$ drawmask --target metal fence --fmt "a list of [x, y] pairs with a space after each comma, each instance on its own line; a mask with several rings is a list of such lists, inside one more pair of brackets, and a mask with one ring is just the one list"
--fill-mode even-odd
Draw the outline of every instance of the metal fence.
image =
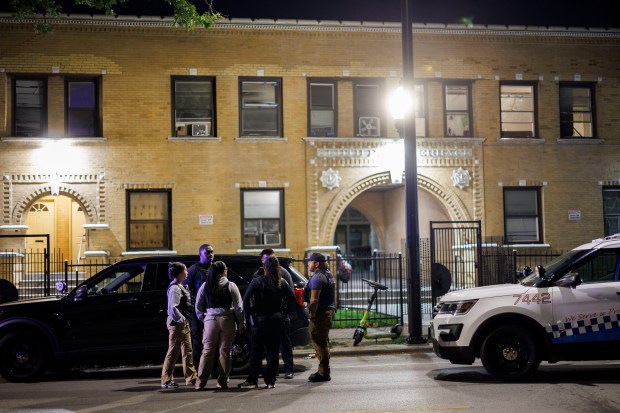
[[117, 261], [119, 259], [106, 257], [100, 258], [86, 258], [77, 263], [72, 263], [60, 253], [53, 251], [48, 255], [46, 251], [38, 252], [12, 249], [12, 250], [0, 250], [0, 278], [10, 282], [17, 288], [19, 300], [50, 296], [56, 294], [56, 283], [64, 282], [70, 290], [97, 272]]
[[[390, 290], [379, 292], [371, 312], [370, 323], [377, 325], [387, 325], [406, 320], [408, 311], [406, 257], [401, 254], [387, 254], [376, 252], [369, 256], [349, 255], [341, 257], [350, 263], [352, 271], [349, 281], [345, 283], [341, 281], [336, 282], [336, 303], [339, 310], [337, 317], [342, 324], [354, 326], [358, 323], [372, 293], [373, 289], [361, 280], [366, 279], [386, 285]], [[52, 295], [56, 294], [55, 283], [62, 281], [71, 289], [100, 270], [118, 261], [120, 258], [105, 257], [84, 259], [77, 263], [73, 263], [57, 252], [52, 252], [46, 260], [46, 252], [29, 252], [22, 250], [0, 250], [0, 279], [8, 280], [17, 287], [20, 300]], [[545, 264], [563, 252], [539, 249], [515, 249], [488, 238], [482, 247], [479, 277], [477, 285], [490, 285], [516, 281], [519, 273], [524, 266], [534, 267], [539, 264]], [[434, 304], [431, 286], [431, 259], [429, 239], [420, 239], [421, 310], [423, 317], [430, 318]], [[459, 268], [453, 268], [451, 291], [472, 287], [466, 279], [459, 276]], [[299, 258], [293, 260], [292, 264], [298, 271], [307, 276], [307, 260]], [[328, 264], [335, 277], [339, 278], [337, 260], [330, 259]]]

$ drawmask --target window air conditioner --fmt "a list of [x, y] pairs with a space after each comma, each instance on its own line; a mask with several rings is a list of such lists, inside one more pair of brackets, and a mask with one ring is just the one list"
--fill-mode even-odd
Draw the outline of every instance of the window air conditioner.
[[199, 123], [193, 123], [191, 126], [191, 135], [194, 136], [210, 136], [210, 130], [211, 122], [203, 122]]
[[263, 244], [266, 245], [279, 245], [281, 242], [280, 237], [280, 233], [264, 233], [263, 236]]
[[376, 137], [380, 136], [380, 117], [359, 117], [359, 136], [372, 137]]

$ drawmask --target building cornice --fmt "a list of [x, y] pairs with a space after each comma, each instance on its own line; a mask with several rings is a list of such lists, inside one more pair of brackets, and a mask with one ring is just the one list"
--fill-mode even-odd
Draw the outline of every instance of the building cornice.
[[[592, 28], [549, 26], [486, 25], [441, 24], [435, 23], [413, 23], [413, 32], [421, 34], [464, 35], [504, 36], [561, 37], [594, 38], [620, 38], [620, 28]], [[300, 20], [294, 19], [248, 19], [235, 18], [220, 20], [214, 24], [213, 29], [300, 31], [400, 33], [402, 24], [395, 22], [337, 21]], [[24, 19], [17, 19], [12, 14], [0, 13], [0, 24], [31, 24], [45, 22], [55, 25], [64, 26], [76, 25], [89, 26], [124, 27], [157, 28], [175, 28], [179, 30], [186, 30], [176, 27], [172, 17], [140, 16], [73, 15], [66, 15], [55, 18], [32, 17]]]

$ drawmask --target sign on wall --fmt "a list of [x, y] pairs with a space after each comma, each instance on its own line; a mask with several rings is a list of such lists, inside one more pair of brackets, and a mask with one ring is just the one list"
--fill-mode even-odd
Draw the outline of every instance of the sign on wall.
[[199, 215], [199, 225], [213, 225], [214, 218], [213, 214], [203, 214]]

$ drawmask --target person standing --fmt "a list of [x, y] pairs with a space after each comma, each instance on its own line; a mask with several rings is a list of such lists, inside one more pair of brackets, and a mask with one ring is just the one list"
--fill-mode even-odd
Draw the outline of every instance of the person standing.
[[[258, 388], [257, 382], [264, 352], [267, 358], [267, 368], [262, 377], [268, 388], [274, 388], [276, 380], [279, 359], [278, 352], [284, 326], [285, 312], [295, 304], [294, 292], [287, 283], [282, 281], [282, 274], [278, 259], [274, 256], [269, 256], [264, 265], [264, 276], [255, 278], [250, 283], [243, 299], [244, 312], [252, 311], [251, 320], [251, 327], [252, 337], [250, 355], [250, 370], [246, 380], [237, 387], [245, 389]], [[251, 311], [250, 304], [253, 300], [253, 307]]]
[[[212, 246], [208, 244], [202, 244], [199, 248], [199, 255], [200, 261], [189, 267], [187, 278], [184, 283], [189, 289], [193, 302], [196, 303], [197, 292], [206, 280], [207, 271], [214, 259], [214, 250]], [[202, 342], [203, 338], [204, 323], [199, 319], [193, 310], [190, 320], [191, 335], [193, 348], [193, 361], [195, 366], [199, 366], [201, 356], [203, 348]]]
[[310, 257], [308, 261], [308, 270], [312, 275], [304, 290], [304, 300], [309, 302], [310, 325], [309, 330], [312, 344], [319, 362], [318, 371], [310, 375], [308, 379], [311, 382], [322, 382], [331, 380], [330, 369], [329, 333], [335, 313], [335, 284], [333, 276], [326, 266], [326, 259], [323, 254], [315, 252]]
[[[284, 326], [280, 343], [280, 352], [284, 366], [284, 379], [292, 379], [294, 376], [294, 366], [293, 351], [290, 336], [290, 327], [291, 323], [290, 316], [290, 311], [286, 311], [284, 321]], [[274, 249], [269, 248], [262, 250], [260, 255], [262, 264], [262, 267], [254, 273], [253, 277], [258, 277], [264, 275], [264, 270], [265, 264], [268, 258], [275, 255]], [[290, 273], [284, 268], [280, 266], [282, 278], [291, 288], [294, 292], [294, 285]]]
[[169, 265], [168, 274], [171, 281], [167, 291], [167, 326], [169, 333], [169, 345], [162, 370], [161, 379], [161, 388], [177, 388], [178, 384], [174, 381], [173, 374], [176, 362], [180, 352], [182, 356], [182, 360], [184, 377], [187, 385], [193, 385], [196, 380], [196, 372], [192, 358], [192, 347], [189, 324], [189, 318], [191, 313], [193, 313], [193, 307], [189, 291], [182, 283], [187, 278], [187, 268], [183, 263], [177, 262], [171, 262]]
[[237, 329], [241, 335], [245, 333], [245, 327], [241, 307], [242, 302], [239, 290], [236, 284], [227, 279], [227, 267], [222, 261], [215, 261], [209, 268], [205, 281], [198, 291], [195, 311], [198, 318], [204, 322], [203, 349], [200, 359], [198, 371], [198, 378], [195, 385], [196, 390], [203, 390], [212, 372], [216, 355], [219, 355], [219, 367], [217, 389], [228, 388], [228, 377], [230, 373], [232, 364], [231, 357], [231, 348]]

